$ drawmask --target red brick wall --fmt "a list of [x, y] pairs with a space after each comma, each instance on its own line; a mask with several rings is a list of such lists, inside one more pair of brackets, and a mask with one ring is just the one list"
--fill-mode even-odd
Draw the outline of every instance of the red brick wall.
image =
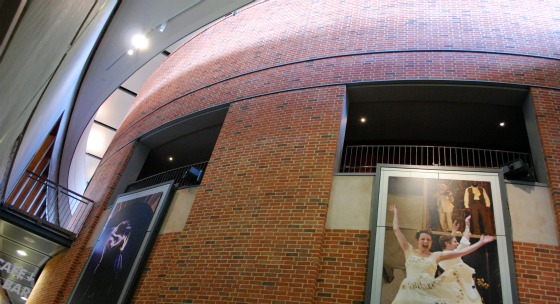
[[268, 1], [254, 5], [227, 18], [200, 34], [169, 57], [147, 82], [139, 93], [134, 105], [142, 104], [123, 123], [116, 137], [119, 141], [115, 148], [160, 125], [168, 118], [178, 118], [199, 109], [277, 90], [293, 89], [317, 85], [396, 80], [458, 80], [539, 85], [559, 87], [559, 71], [557, 39], [554, 32], [560, 25], [553, 12], [560, 10], [558, 2], [553, 0], [541, 1], [538, 6], [532, 1], [493, 1], [433, 3], [424, 1], [408, 1], [399, 4], [386, 0], [373, 4], [369, 1]]
[[[531, 93], [533, 100], [537, 122], [544, 152], [544, 156], [547, 168], [554, 210], [556, 216], [557, 224], [560, 223], [560, 89], [532, 88]], [[560, 225], [558, 225], [558, 233], [560, 236]]]
[[560, 272], [558, 268], [560, 264], [560, 246], [554, 246], [535, 244], [523, 242], [514, 242], [514, 255], [520, 303], [560, 303]]
[[313, 303], [321, 257], [326, 215], [343, 103], [344, 89], [336, 87], [289, 92], [238, 102], [231, 106], [191, 211], [184, 231], [177, 235], [161, 237], [148, 264], [134, 300], [139, 303], [147, 303], [154, 299], [159, 303], [253, 303], [257, 302], [278, 303]]
[[[558, 1], [482, 1], [458, 2], [404, 1], [276, 1], [258, 3], [223, 20], [205, 31], [170, 56], [150, 78], [137, 97], [133, 109], [117, 133], [86, 195], [99, 202], [75, 246], [49, 262], [29, 303], [65, 302], [89, 252], [84, 246], [132, 151], [131, 144], [140, 136], [163, 124], [207, 108], [232, 103], [184, 232], [159, 236], [134, 298], [137, 303], [221, 303], [306, 303], [319, 302], [356, 303], [365, 287], [365, 264], [367, 246], [359, 231], [334, 231], [325, 229], [324, 223], [334, 164], [342, 106], [343, 84], [431, 80], [518, 84], [532, 87], [557, 218], [559, 214], [560, 192], [558, 112], [560, 73], [557, 30], [560, 26]], [[519, 291], [525, 303], [544, 303], [526, 295], [535, 289], [520, 282]], [[337, 278], [346, 265], [355, 273], [347, 281]], [[516, 252], [516, 267], [521, 270], [526, 256]], [[548, 282], [537, 280], [531, 284], [546, 287]]]
[[367, 262], [369, 247], [370, 235], [370, 231], [346, 230], [337, 230], [327, 229], [323, 242], [323, 250], [321, 254], [320, 270], [317, 279], [318, 285], [316, 296], [315, 303], [345, 303], [356, 304], [363, 303], [366, 285], [368, 263]]

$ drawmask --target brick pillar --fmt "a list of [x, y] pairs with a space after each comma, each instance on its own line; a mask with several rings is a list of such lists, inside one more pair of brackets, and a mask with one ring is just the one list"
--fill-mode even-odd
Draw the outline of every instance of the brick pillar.
[[549, 181], [554, 210], [556, 218], [556, 222], [558, 229], [558, 233], [560, 236], [560, 144], [560, 91], [541, 88], [531, 88], [531, 92], [534, 104], [537, 123], [542, 143]]
[[160, 236], [156, 242], [157, 256], [150, 257], [133, 301], [139, 303], [157, 299], [157, 303], [313, 303], [315, 293], [322, 244], [340, 126], [344, 87], [330, 87], [282, 93], [241, 101], [231, 105], [183, 233], [169, 237]]

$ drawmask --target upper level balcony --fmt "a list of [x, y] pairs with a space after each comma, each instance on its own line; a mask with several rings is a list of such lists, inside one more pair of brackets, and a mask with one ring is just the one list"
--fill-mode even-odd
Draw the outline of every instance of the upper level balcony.
[[7, 292], [11, 303], [23, 303], [31, 291], [38, 275], [48, 260], [69, 247], [77, 237], [95, 202], [32, 172], [27, 171], [21, 178], [12, 192], [1, 202], [0, 215], [0, 276], [3, 282], [3, 288]]

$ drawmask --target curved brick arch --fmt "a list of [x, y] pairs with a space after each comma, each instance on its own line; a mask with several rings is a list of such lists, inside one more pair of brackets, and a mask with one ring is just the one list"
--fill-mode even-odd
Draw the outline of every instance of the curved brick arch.
[[[161, 123], [190, 113], [181, 112], [168, 119], [165, 109], [179, 100], [187, 99], [194, 100], [187, 106], [193, 112], [213, 105], [285, 89], [273, 88], [280, 82], [291, 88], [329, 85], [360, 81], [432, 79], [499, 82], [552, 87], [558, 87], [559, 53], [553, 25], [560, 23], [554, 19], [554, 11], [544, 5], [535, 6], [529, 1], [511, 3], [507, 1], [483, 2], [467, 7], [459, 3], [440, 4], [412, 1], [399, 6], [388, 0], [374, 5], [367, 1], [319, 2], [303, 1], [266, 1], [249, 7], [205, 30], [172, 54], [150, 78], [137, 96], [133, 109], [120, 128], [116, 137], [123, 145], [156, 126], [152, 122], [139, 129], [140, 121], [156, 115]], [[245, 92], [247, 87], [254, 90], [260, 85], [260, 92], [253, 94]], [[221, 93], [220, 99], [211, 97]]]
[[170, 96], [163, 90], [156, 93], [160, 98], [150, 104], [149, 98], [139, 94], [136, 104], [147, 98], [145, 104], [130, 113], [125, 124], [121, 127], [106, 155], [111, 155], [121, 147], [133, 141], [140, 136], [166, 123], [201, 110], [249, 98], [286, 91], [315, 87], [333, 86], [354, 83], [370, 83], [390, 81], [417, 81], [431, 80], [500, 83], [555, 88], [560, 88], [560, 60], [528, 56], [474, 52], [440, 52], [387, 52], [361, 55], [328, 57], [282, 65], [245, 74], [214, 83], [178, 96]]

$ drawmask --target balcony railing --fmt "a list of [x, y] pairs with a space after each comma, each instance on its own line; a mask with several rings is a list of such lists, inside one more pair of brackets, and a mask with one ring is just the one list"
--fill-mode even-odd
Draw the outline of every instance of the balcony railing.
[[344, 149], [339, 173], [375, 173], [377, 168], [377, 164], [422, 165], [432, 165], [477, 168], [499, 168], [508, 163], [521, 159], [526, 163], [529, 169], [533, 169], [532, 156], [528, 153], [483, 149], [452, 147], [430, 146], [389, 145], [361, 145], [357, 146], [348, 146]]
[[207, 162], [202, 162], [166, 171], [155, 175], [153, 175], [131, 184], [127, 187], [126, 192], [132, 191], [159, 184], [165, 182], [173, 180], [178, 188], [198, 185], [201, 183], [203, 175], [206, 169]]
[[45, 223], [50, 224], [56, 228], [61, 228], [73, 234], [77, 235], [81, 229], [94, 203], [95, 202], [30, 171], [26, 171], [14, 189], [4, 203], [5, 207], [15, 211], [29, 218]]

